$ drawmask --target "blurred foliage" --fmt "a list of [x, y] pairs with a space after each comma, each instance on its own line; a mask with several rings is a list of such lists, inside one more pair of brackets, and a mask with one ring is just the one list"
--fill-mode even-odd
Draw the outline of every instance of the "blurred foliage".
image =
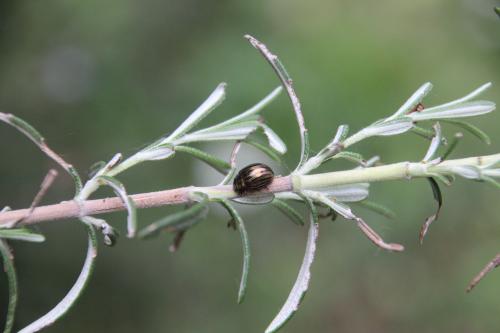
[[[303, 105], [313, 149], [320, 149], [343, 122], [356, 129], [394, 111], [422, 82], [431, 81], [436, 85], [428, 101], [436, 103], [456, 98], [491, 80], [495, 85], [484, 98], [500, 103], [500, 23], [493, 10], [499, 1], [347, 1], [343, 0], [189, 1], [5, 1], [0, 2], [0, 108], [28, 120], [44, 134], [52, 147], [83, 172], [96, 161], [109, 159], [117, 151], [129, 154], [153, 139], [172, 130], [223, 80], [229, 83], [227, 101], [206, 121], [215, 123], [252, 105], [277, 85], [275, 76], [260, 55], [241, 37], [251, 32], [278, 53], [292, 76]], [[311, 285], [306, 300], [285, 332], [437, 332], [491, 332], [499, 329], [500, 273], [494, 272], [469, 296], [463, 292], [469, 280], [500, 248], [499, 191], [484, 185], [459, 181], [450, 188], [443, 188], [444, 204], [440, 220], [436, 222], [423, 246], [418, 245], [419, 226], [435, 207], [427, 184], [423, 180], [372, 185], [372, 199], [392, 207], [399, 216], [392, 222], [359, 208], [359, 213], [389, 240], [404, 243], [407, 250], [402, 255], [380, 252], [346, 220], [323, 224]], [[306, 229], [290, 224], [280, 213], [271, 208], [243, 210], [253, 252], [247, 298], [241, 306], [235, 303], [241, 264], [240, 235], [226, 228], [227, 216], [215, 208], [210, 219], [187, 234], [179, 253], [169, 254], [167, 237], [146, 241], [121, 239], [114, 249], [101, 247], [96, 272], [85, 295], [66, 317], [47, 331], [54, 332], [236, 332], [262, 332], [284, 301], [299, 269], [305, 243]], [[14, 244], [21, 290], [16, 328], [20, 328], [53, 307], [76, 278], [84, 256], [85, 234], [80, 224], [65, 220], [40, 226], [47, 237], [46, 244]], [[15, 131], [3, 125], [0, 131], [0, 204], [19, 208], [28, 206], [51, 162]], [[219, 179], [200, 162], [181, 155], [172, 160], [144, 165], [121, 176], [131, 194], [191, 184], [213, 184]], [[374, 139], [355, 147], [366, 156], [380, 154], [385, 162], [421, 159], [428, 143], [409, 134], [395, 139]], [[290, 146], [287, 162], [292, 169], [299, 153], [299, 137], [289, 103], [283, 95], [264, 113], [269, 123]], [[474, 122], [492, 135], [493, 145], [486, 146], [467, 134], [454, 157], [499, 152], [498, 111]], [[44, 202], [55, 202], [72, 197], [72, 181], [62, 174]], [[139, 211], [140, 224], [152, 221], [173, 208]], [[240, 163], [264, 160], [257, 151], [248, 147]], [[4, 277], [0, 281], [0, 309], [6, 309], [7, 289]], [[117, 213], [108, 220], [124, 231], [124, 214]], [[222, 157], [228, 156], [230, 147], [208, 147]], [[349, 164], [331, 164], [333, 170]]]

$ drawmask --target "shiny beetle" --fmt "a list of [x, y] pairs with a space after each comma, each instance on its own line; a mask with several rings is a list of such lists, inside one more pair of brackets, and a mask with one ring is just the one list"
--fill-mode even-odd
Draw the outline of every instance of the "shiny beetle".
[[270, 167], [264, 164], [260, 163], [256, 163], [247, 166], [240, 170], [234, 179], [233, 184], [233, 189], [237, 194], [241, 196], [246, 194], [260, 191], [267, 188], [273, 181], [274, 177], [274, 173]]

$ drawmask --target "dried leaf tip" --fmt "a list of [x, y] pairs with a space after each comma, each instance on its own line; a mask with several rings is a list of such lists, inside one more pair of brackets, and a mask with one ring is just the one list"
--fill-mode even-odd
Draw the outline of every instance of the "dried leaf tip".
[[442, 196], [438, 183], [431, 177], [427, 178], [431, 186], [433, 194], [433, 196], [435, 200], [438, 204], [435, 214], [432, 215], [426, 218], [426, 219], [420, 230], [419, 237], [420, 244], [422, 244], [425, 237], [431, 224], [438, 218], [442, 205]]
[[470, 292], [483, 278], [495, 268], [500, 266], [500, 252], [498, 255], [489, 262], [487, 264], [471, 281], [468, 286], [466, 290], [466, 292]]

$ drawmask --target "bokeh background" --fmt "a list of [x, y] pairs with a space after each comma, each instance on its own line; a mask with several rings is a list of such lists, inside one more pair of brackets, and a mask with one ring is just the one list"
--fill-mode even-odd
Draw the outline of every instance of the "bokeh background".
[[[319, 150], [343, 122], [356, 129], [396, 110], [417, 87], [429, 80], [436, 86], [425, 104], [430, 105], [457, 98], [490, 80], [495, 86], [483, 97], [500, 103], [500, 20], [491, 9], [500, 2], [475, 0], [411, 1], [274, 0], [268, 1], [90, 1], [0, 1], [0, 108], [26, 119], [44, 134], [52, 147], [85, 173], [89, 166], [118, 152], [129, 154], [155, 138], [173, 130], [222, 80], [228, 83], [228, 100], [204, 122], [214, 123], [246, 109], [279, 84], [272, 71], [257, 52], [241, 36], [251, 32], [278, 53], [294, 79], [303, 107], [313, 149]], [[283, 332], [498, 332], [500, 328], [500, 271], [488, 276], [471, 295], [463, 292], [471, 277], [500, 250], [500, 192], [488, 185], [460, 180], [444, 191], [444, 205], [440, 220], [433, 225], [423, 247], [417, 241], [420, 224], [436, 208], [427, 182], [420, 180], [372, 185], [372, 199], [394, 208], [399, 217], [390, 221], [356, 206], [356, 210], [388, 240], [404, 243], [406, 250], [402, 255], [378, 251], [349, 221], [322, 224], [316, 263], [313, 267], [311, 287], [301, 308]], [[293, 225], [272, 208], [242, 209], [250, 235], [253, 256], [247, 298], [242, 305], [235, 304], [241, 268], [240, 235], [226, 228], [227, 217], [215, 206], [208, 220], [188, 233], [178, 254], [168, 253], [170, 238], [167, 234], [149, 242], [123, 238], [115, 248], [101, 247], [95, 273], [84, 295], [68, 315], [46, 332], [262, 332], [284, 302], [298, 272], [305, 243], [306, 229]], [[69, 219], [39, 226], [48, 239], [44, 244], [14, 243], [21, 291], [16, 326], [18, 330], [50, 309], [68, 290], [77, 276], [85, 254], [86, 235], [80, 224]], [[27, 207], [51, 163], [29, 141], [4, 124], [0, 130], [0, 206]], [[197, 161], [181, 156], [171, 160], [141, 165], [120, 176], [132, 194], [194, 184], [215, 184], [221, 177]], [[412, 134], [370, 140], [355, 147], [366, 156], [381, 155], [384, 162], [421, 159], [429, 143]], [[288, 142], [287, 166], [277, 170], [284, 174], [294, 167], [299, 155], [298, 130], [287, 98], [283, 95], [265, 111], [266, 120]], [[499, 112], [472, 121], [491, 134], [493, 145], [487, 146], [467, 134], [454, 157], [500, 152]], [[62, 173], [44, 203], [69, 199], [73, 191], [70, 179]], [[139, 212], [142, 226], [168, 213], [171, 207]], [[3, 320], [8, 297], [5, 276], [0, 277], [0, 324]], [[239, 162], [269, 161], [256, 151], [246, 147]], [[230, 145], [208, 144], [201, 147], [224, 157], [229, 154]], [[123, 230], [125, 214], [119, 213], [108, 216], [110, 222]], [[351, 166], [333, 163], [324, 170], [333, 170]], [[106, 190], [97, 195], [112, 195]]]

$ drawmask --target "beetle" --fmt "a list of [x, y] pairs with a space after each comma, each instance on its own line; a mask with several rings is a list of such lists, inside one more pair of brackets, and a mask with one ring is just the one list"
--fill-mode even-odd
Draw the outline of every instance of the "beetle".
[[247, 166], [240, 170], [234, 179], [233, 184], [233, 190], [240, 196], [251, 193], [258, 192], [262, 190], [267, 188], [273, 181], [274, 177], [274, 173], [272, 169], [268, 166], [262, 163], [255, 163]]

